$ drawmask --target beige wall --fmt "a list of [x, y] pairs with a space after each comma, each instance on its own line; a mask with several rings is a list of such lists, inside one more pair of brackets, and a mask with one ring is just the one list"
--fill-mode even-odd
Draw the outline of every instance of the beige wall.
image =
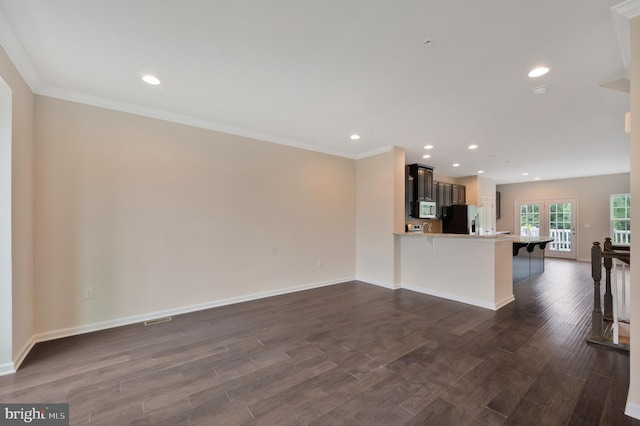
[[[0, 47], [0, 76], [11, 90], [12, 105], [11, 140], [11, 199], [9, 203], [11, 210], [11, 226], [12, 304], [11, 357], [13, 362], [22, 357], [34, 330], [34, 316], [33, 305], [34, 295], [33, 268], [33, 146], [34, 96], [3, 50]], [[3, 199], [2, 204], [8, 201]], [[0, 298], [6, 297], [3, 293]]]
[[[40, 96], [36, 96], [36, 233], [37, 333], [44, 333], [169, 309], [259, 295], [290, 288], [352, 280], [355, 274], [355, 161], [347, 159]], [[93, 300], [82, 300], [85, 286], [94, 288]]]
[[[640, 53], [640, 17], [636, 17], [631, 22], [631, 122], [630, 152], [631, 164], [631, 223], [635, 230], [640, 229], [640, 179]], [[638, 267], [631, 270], [631, 348], [630, 359], [631, 377], [627, 411], [633, 411], [634, 417], [640, 419], [640, 275]], [[632, 240], [631, 255], [631, 264], [640, 266], [640, 240], [636, 237]]]
[[[396, 273], [395, 266], [395, 246], [393, 234], [397, 227], [402, 228], [402, 221], [404, 217], [404, 210], [399, 206], [404, 206], [404, 184], [400, 185], [398, 181], [404, 182], [404, 151], [394, 149], [385, 153], [363, 159], [357, 160], [356, 187], [357, 213], [355, 223], [357, 231], [356, 258], [356, 276], [359, 280], [388, 287], [394, 287], [399, 277]], [[396, 170], [401, 162], [401, 176], [397, 176]]]
[[449, 183], [453, 183], [451, 184], [457, 183], [456, 178], [447, 176], [441, 175], [434, 171], [433, 176], [433, 180], [435, 181]]
[[503, 185], [498, 185], [497, 190], [501, 192], [501, 218], [497, 222], [497, 230], [502, 231], [510, 231], [516, 233], [517, 220], [514, 216], [515, 201], [552, 199], [563, 198], [577, 198], [578, 218], [577, 229], [578, 251], [577, 256], [579, 260], [590, 261], [590, 249], [594, 241], [603, 241], [610, 233], [609, 207], [611, 194], [629, 193], [629, 173], [581, 178]]
[[13, 336], [12, 315], [13, 308], [12, 285], [12, 244], [11, 239], [12, 233], [11, 210], [12, 206], [11, 199], [12, 190], [11, 185], [12, 159], [11, 153], [12, 149], [11, 131], [12, 103], [12, 96], [10, 87], [0, 77], [0, 374], [14, 370], [13, 361], [13, 345], [12, 340]]
[[465, 196], [466, 204], [473, 205], [478, 205], [480, 204], [478, 192], [478, 180], [477, 176], [468, 176], [466, 177], [461, 177], [455, 179], [457, 185], [465, 186]]

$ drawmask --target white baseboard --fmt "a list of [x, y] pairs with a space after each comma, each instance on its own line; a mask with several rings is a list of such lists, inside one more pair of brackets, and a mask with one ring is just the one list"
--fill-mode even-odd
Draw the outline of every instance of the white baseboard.
[[12, 374], [16, 372], [16, 370], [15, 366], [13, 362], [8, 362], [10, 363], [6, 363], [0, 364], [0, 376], [2, 376]]
[[640, 404], [629, 401], [627, 401], [625, 412], [626, 415], [635, 419], [640, 420]]
[[365, 277], [356, 277], [356, 280], [393, 290], [401, 288], [410, 290], [429, 295], [464, 303], [496, 311], [514, 301], [515, 297], [511, 295], [495, 303], [486, 302], [453, 294], [415, 286], [406, 284], [395, 285], [388, 283], [370, 279]]
[[402, 284], [401, 287], [402, 288], [433, 296], [460, 302], [496, 311], [501, 307], [510, 302], [505, 300], [500, 302], [505, 304], [499, 306], [496, 304], [484, 301], [474, 299], [453, 294], [430, 289], [426, 289], [424, 288], [406, 284]]
[[391, 283], [385, 282], [380, 281], [364, 277], [355, 277], [356, 280], [364, 282], [368, 284], [371, 284], [389, 289], [395, 290], [396, 289], [401, 288], [401, 286], [399, 285], [395, 285]]
[[13, 374], [17, 371], [24, 360], [35, 344], [36, 343], [35, 336], [32, 336], [29, 340], [23, 347], [13, 362], [2, 364], [0, 364], [0, 376], [6, 375]]
[[496, 311], [507, 305], [512, 302], [515, 301], [515, 298], [513, 294], [507, 297], [502, 300], [498, 301], [495, 305], [495, 309]]
[[226, 299], [217, 300], [205, 303], [174, 308], [121, 318], [82, 325], [40, 333], [33, 336], [25, 346], [17, 359], [17, 362], [0, 365], [0, 375], [5, 374], [13, 374], [36, 343], [117, 327], [127, 325], [138, 323], [168, 316], [176, 315], [244, 302], [290, 293], [338, 284], [355, 280], [355, 277], [345, 277], [339, 279], [315, 283], [258, 293]]
[[32, 336], [25, 344], [21, 350], [18, 355], [14, 360], [15, 371], [17, 371], [20, 367], [22, 363], [33, 347], [36, 343], [35, 336]]

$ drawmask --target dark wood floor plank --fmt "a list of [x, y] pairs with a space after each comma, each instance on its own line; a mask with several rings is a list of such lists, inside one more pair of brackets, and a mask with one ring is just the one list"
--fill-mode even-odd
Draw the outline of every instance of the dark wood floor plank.
[[351, 413], [342, 408], [338, 408], [331, 411], [326, 414], [318, 419], [311, 422], [309, 426], [334, 426], [338, 425], [345, 426], [362, 426], [362, 424], [352, 417]]
[[520, 400], [518, 405], [511, 415], [505, 420], [504, 425], [555, 425], [566, 424], [566, 422], [561, 422], [556, 420], [550, 423], [545, 423], [541, 421], [544, 407], [530, 400], [524, 398]]
[[418, 424], [493, 425], [511, 424], [530, 425], [602, 424], [639, 426], [640, 422], [624, 415], [629, 377], [629, 354], [584, 343], [589, 332], [592, 297], [590, 264], [548, 258], [546, 272], [513, 287], [516, 300], [497, 312], [400, 289], [395, 291], [356, 281], [176, 316], [170, 321], [151, 326], [137, 324], [36, 344], [17, 374], [0, 378], [0, 402], [69, 402], [72, 425], [244, 425], [299, 424], [329, 425]]
[[507, 418], [515, 409], [522, 398], [534, 382], [533, 378], [513, 368], [510, 373], [509, 383], [488, 403], [486, 407]]
[[416, 415], [413, 419], [405, 424], [412, 425], [426, 425], [430, 424], [437, 425], [454, 425], [463, 424], [465, 419], [464, 416], [456, 406], [440, 398], [436, 398], [430, 405], [418, 413]]
[[595, 373], [591, 373], [588, 378], [579, 397], [571, 417], [567, 425], [595, 424], [599, 424], [606, 400], [606, 393], [602, 390], [608, 390], [612, 378]]

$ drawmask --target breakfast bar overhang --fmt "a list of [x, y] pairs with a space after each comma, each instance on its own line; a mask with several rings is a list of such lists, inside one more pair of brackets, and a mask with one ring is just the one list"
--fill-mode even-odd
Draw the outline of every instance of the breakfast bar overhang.
[[514, 236], [513, 239], [513, 284], [516, 284], [544, 272], [545, 248], [548, 243], [553, 241], [554, 239], [550, 237], [540, 237]]

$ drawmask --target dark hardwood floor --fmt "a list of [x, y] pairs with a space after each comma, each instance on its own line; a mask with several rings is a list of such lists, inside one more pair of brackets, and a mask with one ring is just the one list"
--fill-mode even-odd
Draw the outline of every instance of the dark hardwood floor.
[[150, 326], [134, 325], [37, 344], [16, 375], [0, 377], [0, 402], [70, 403], [71, 424], [122, 425], [235, 425], [246, 424], [273, 425], [296, 424], [331, 425], [489, 425], [498, 424], [545, 425], [640, 425], [623, 414], [629, 379], [629, 354], [584, 343], [590, 324], [592, 289], [589, 264], [549, 259], [545, 274], [515, 286], [516, 301], [496, 312], [403, 290], [394, 291], [354, 282], [177, 316], [172, 321]]

